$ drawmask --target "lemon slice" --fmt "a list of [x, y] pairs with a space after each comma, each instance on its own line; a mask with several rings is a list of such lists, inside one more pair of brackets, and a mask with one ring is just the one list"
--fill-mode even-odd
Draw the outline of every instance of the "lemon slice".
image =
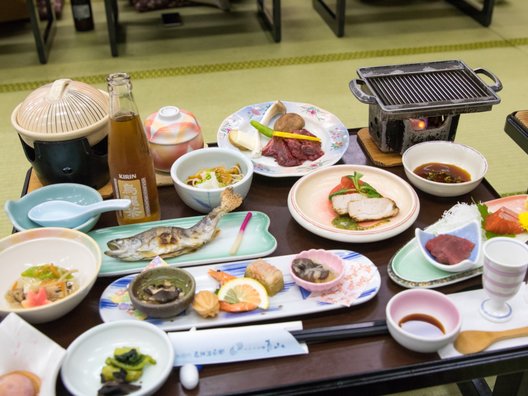
[[223, 285], [218, 292], [218, 298], [231, 304], [242, 303], [251, 303], [256, 305], [262, 309], [267, 309], [269, 306], [269, 297], [266, 290], [262, 284], [251, 278], [243, 277], [230, 280]]

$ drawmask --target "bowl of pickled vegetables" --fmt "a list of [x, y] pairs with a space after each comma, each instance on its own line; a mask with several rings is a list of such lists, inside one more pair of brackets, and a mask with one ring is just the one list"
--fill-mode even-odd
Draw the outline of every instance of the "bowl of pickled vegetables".
[[199, 212], [206, 213], [220, 205], [221, 193], [230, 186], [234, 192], [245, 198], [249, 191], [252, 181], [254, 169], [252, 161], [245, 155], [237, 151], [219, 148], [204, 148], [187, 153], [176, 160], [172, 165], [170, 174], [175, 188], [179, 196], [186, 205]]
[[72, 310], [81, 302], [91, 289], [97, 277], [102, 261], [102, 254], [96, 242], [86, 234], [76, 230], [44, 227], [16, 233], [0, 240], [0, 269], [2, 273], [0, 280], [0, 317], [14, 312], [29, 323], [43, 323], [57, 319]]

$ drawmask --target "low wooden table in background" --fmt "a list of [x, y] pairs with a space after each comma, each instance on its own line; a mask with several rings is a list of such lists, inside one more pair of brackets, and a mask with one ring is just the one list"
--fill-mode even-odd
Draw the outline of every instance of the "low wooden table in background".
[[[371, 395], [384, 394], [448, 383], [464, 382], [468, 388], [474, 378], [498, 375], [497, 383], [504, 395], [528, 394], [526, 384], [522, 386], [528, 364], [528, 346], [481, 353], [457, 358], [441, 359], [436, 353], [424, 354], [409, 351], [398, 344], [389, 335], [311, 344], [307, 355], [203, 366], [199, 387], [191, 391], [184, 390], [179, 382], [178, 368], [174, 369], [167, 381], [156, 395], [280, 394], [285, 395], [316, 393]], [[271, 178], [255, 174], [252, 187], [240, 210], [262, 211], [271, 218], [270, 231], [279, 242], [273, 256], [287, 255], [311, 248], [322, 249], [347, 249], [356, 251], [368, 257], [377, 267], [381, 276], [381, 287], [377, 296], [364, 304], [328, 312], [290, 318], [288, 320], [302, 320], [305, 329], [384, 319], [386, 304], [392, 296], [404, 289], [392, 281], [387, 275], [387, 267], [393, 255], [408, 241], [414, 237], [414, 228], [427, 226], [439, 219], [444, 211], [460, 201], [489, 201], [499, 196], [485, 180], [471, 194], [454, 198], [438, 198], [419, 192], [421, 210], [416, 222], [406, 231], [387, 240], [369, 243], [342, 243], [322, 238], [305, 230], [290, 215], [287, 205], [287, 194], [297, 178]], [[66, 349], [77, 336], [101, 323], [98, 306], [101, 294], [116, 277], [103, 277], [98, 279], [89, 294], [76, 309], [58, 320], [34, 326]], [[159, 188], [163, 220], [198, 215], [181, 202], [172, 185]], [[340, 163], [371, 165], [358, 143], [356, 135], [352, 133], [350, 145]], [[445, 293], [452, 293], [481, 287], [481, 278], [477, 277], [438, 289]], [[104, 213], [96, 228], [116, 226], [115, 214]], [[59, 376], [57, 382], [57, 395], [68, 395]], [[405, 179], [403, 167], [391, 167], [386, 169]], [[30, 172], [24, 188], [28, 187]]]

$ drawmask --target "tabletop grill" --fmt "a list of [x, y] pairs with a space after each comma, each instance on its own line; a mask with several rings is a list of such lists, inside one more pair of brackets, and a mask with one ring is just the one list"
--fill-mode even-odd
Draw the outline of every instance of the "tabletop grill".
[[[420, 142], [432, 140], [454, 140], [460, 114], [487, 111], [500, 102], [500, 98], [494, 93], [502, 89], [502, 85], [496, 76], [482, 68], [471, 70], [462, 61], [440, 61], [434, 62], [363, 68], [358, 69], [359, 79], [352, 80], [349, 85], [352, 92], [358, 100], [369, 105], [369, 133], [381, 151], [403, 153], [408, 147]], [[487, 86], [476, 73], [484, 74], [494, 81], [493, 85]]]

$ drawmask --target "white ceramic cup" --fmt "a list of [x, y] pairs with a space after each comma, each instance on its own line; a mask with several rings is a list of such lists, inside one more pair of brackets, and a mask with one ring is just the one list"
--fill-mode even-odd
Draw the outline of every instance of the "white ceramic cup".
[[512, 316], [512, 307], [506, 302], [517, 294], [524, 280], [528, 266], [528, 246], [513, 238], [505, 237], [495, 237], [485, 242], [483, 246], [484, 259], [483, 276], [482, 280], [484, 289], [489, 298], [485, 300], [481, 303], [480, 311], [485, 318], [495, 322], [501, 322], [509, 320]]

